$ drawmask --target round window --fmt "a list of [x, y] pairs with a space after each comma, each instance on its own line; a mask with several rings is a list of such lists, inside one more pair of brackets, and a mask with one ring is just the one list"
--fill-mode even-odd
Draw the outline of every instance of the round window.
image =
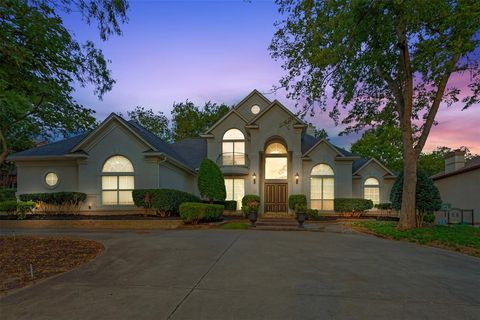
[[258, 114], [260, 111], [260, 107], [257, 105], [253, 105], [251, 108], [251, 112], [254, 114]]
[[58, 175], [56, 173], [50, 172], [46, 174], [45, 178], [45, 182], [48, 186], [53, 187], [57, 185], [58, 183]]

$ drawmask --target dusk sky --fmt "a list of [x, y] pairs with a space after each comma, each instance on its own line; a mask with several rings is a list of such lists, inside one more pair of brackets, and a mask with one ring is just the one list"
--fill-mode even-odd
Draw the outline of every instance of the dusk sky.
[[[91, 88], [79, 88], [74, 95], [80, 103], [96, 110], [98, 119], [102, 120], [111, 112], [125, 112], [139, 105], [162, 111], [169, 117], [172, 104], [188, 99], [199, 104], [209, 101], [220, 103], [235, 104], [254, 89], [264, 92], [270, 91], [284, 73], [279, 62], [272, 61], [268, 48], [274, 32], [274, 21], [280, 18], [275, 4], [270, 1], [243, 1], [130, 1], [129, 22], [123, 26], [123, 36], [114, 36], [106, 42], [100, 42], [96, 28], [87, 26], [76, 16], [68, 16], [65, 22], [81, 41], [92, 40], [103, 50], [106, 57], [112, 61], [110, 67], [117, 82], [112, 91], [105, 95], [103, 101], [97, 100]], [[439, 125], [433, 128], [425, 149], [429, 151], [437, 146], [447, 146], [455, 148], [465, 145], [473, 152], [480, 154], [480, 106], [476, 105], [465, 111], [461, 111], [461, 106], [457, 105], [449, 108], [442, 107], [437, 117]], [[351, 143], [358, 139], [359, 135], [337, 137], [343, 127], [336, 127], [328, 115], [317, 112], [315, 117], [307, 120], [322, 128], [326, 129], [333, 143], [349, 149]], [[271, 100], [277, 99], [294, 111], [294, 103], [278, 93], [265, 95]], [[464, 88], [470, 76], [466, 75], [452, 79]]]

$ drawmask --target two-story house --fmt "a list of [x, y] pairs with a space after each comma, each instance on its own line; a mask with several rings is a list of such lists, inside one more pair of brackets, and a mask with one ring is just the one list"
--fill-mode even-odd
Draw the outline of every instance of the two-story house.
[[9, 158], [16, 163], [18, 170], [18, 194], [40, 192], [77, 191], [86, 193], [88, 197], [82, 209], [86, 213], [134, 211], [131, 189], [140, 188], [171, 188], [198, 194], [196, 178], [200, 162], [206, 157], [216, 162], [224, 174], [228, 200], [236, 200], [239, 204], [245, 194], [260, 194], [263, 212], [288, 212], [287, 200], [289, 195], [304, 193], [307, 197], [309, 206], [323, 211], [332, 211], [334, 198], [369, 198], [375, 203], [388, 202], [395, 175], [377, 160], [362, 158], [332, 144], [328, 140], [316, 139], [311, 133], [311, 128], [278, 101], [270, 101], [255, 89], [221, 119], [199, 137], [168, 144], [135, 122], [125, 120], [113, 113], [98, 127], [89, 133], [14, 154]]

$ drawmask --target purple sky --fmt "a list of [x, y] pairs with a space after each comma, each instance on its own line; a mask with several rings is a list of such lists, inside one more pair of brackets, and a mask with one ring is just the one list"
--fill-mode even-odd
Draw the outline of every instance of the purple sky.
[[[201, 104], [207, 101], [234, 104], [255, 88], [262, 92], [268, 92], [284, 73], [279, 63], [272, 60], [267, 49], [275, 29], [272, 23], [280, 17], [272, 1], [240, 1], [130, 1], [129, 23], [123, 26], [123, 37], [113, 37], [105, 43], [100, 41], [95, 27], [87, 27], [76, 16], [68, 16], [65, 24], [82, 40], [94, 40], [112, 62], [110, 67], [117, 82], [112, 91], [105, 95], [102, 102], [97, 99], [90, 88], [79, 88], [74, 95], [80, 103], [96, 110], [98, 119], [102, 120], [111, 112], [124, 112], [138, 105], [162, 111], [169, 116], [173, 102], [189, 100]], [[471, 151], [480, 154], [480, 106], [476, 105], [461, 113], [459, 106], [441, 108], [437, 117], [440, 124], [433, 129], [425, 148], [426, 152], [444, 144], [453, 148], [464, 145], [469, 147]], [[326, 130], [335, 144], [348, 148], [358, 135], [338, 137], [341, 127], [336, 127], [328, 115], [317, 113], [313, 119], [305, 119]], [[281, 94], [268, 94], [269, 100], [277, 99], [293, 110], [294, 103], [288, 100]], [[468, 79], [467, 75], [453, 80], [464, 87]]]

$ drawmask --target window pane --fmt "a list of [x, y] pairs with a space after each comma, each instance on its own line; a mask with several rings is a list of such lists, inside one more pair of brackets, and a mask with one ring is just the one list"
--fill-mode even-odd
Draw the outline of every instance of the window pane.
[[241, 207], [241, 202], [244, 195], [245, 184], [244, 179], [234, 179], [234, 193], [233, 200], [236, 200], [237, 202], [237, 209], [240, 209]]
[[373, 204], [378, 204], [380, 199], [379, 194], [379, 188], [377, 187], [365, 187], [364, 190], [364, 198], [367, 199], [372, 200]]
[[321, 199], [322, 192], [321, 185], [321, 178], [313, 178], [312, 176], [311, 181], [311, 200], [316, 199]]
[[133, 202], [132, 191], [119, 191], [119, 204], [122, 205], [126, 205], [133, 204]]
[[117, 188], [117, 176], [102, 176], [102, 189], [105, 190], [112, 189], [116, 190]]
[[132, 176], [120, 176], [119, 179], [119, 189], [123, 189], [123, 190], [127, 189], [132, 190], [134, 189], [134, 177]]
[[333, 211], [334, 209], [334, 200], [322, 200], [323, 204], [322, 210], [329, 211]]
[[117, 191], [103, 191], [102, 194], [102, 203], [105, 205], [116, 205], [117, 203]]
[[235, 144], [232, 142], [223, 142], [223, 146], [222, 153], [230, 153], [234, 152], [233, 145]]
[[265, 178], [268, 179], [287, 179], [287, 159], [286, 157], [276, 158], [268, 158], [268, 156], [265, 160]]
[[323, 199], [334, 199], [334, 179], [332, 178], [322, 178], [323, 182]]
[[312, 168], [311, 175], [334, 175], [333, 169], [329, 166], [325, 164], [319, 164]]
[[113, 156], [108, 159], [105, 163], [103, 167], [103, 172], [134, 172], [133, 166], [131, 162], [125, 157], [121, 156]]
[[266, 154], [286, 154], [287, 152], [287, 150], [284, 145], [280, 143], [275, 142], [270, 144], [269, 144], [266, 149]]
[[323, 200], [311, 200], [311, 201], [310, 205], [312, 209], [322, 210], [321, 209], [321, 201]]
[[378, 180], [374, 178], [370, 178], [366, 179], [366, 180], [364, 184], [366, 186], [378, 186], [379, 184]]
[[233, 195], [233, 179], [225, 179], [226, 196], [226, 200], [234, 200]]
[[227, 131], [226, 131], [223, 137], [223, 140], [244, 140], [244, 136], [242, 132], [238, 129], [231, 129]]

